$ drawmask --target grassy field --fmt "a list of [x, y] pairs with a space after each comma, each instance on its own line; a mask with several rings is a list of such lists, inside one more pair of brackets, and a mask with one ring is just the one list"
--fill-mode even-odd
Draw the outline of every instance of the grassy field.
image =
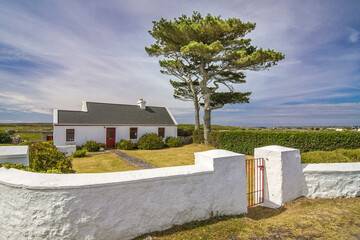
[[51, 123], [0, 123], [0, 130], [5, 130], [3, 131], [9, 130], [13, 130], [21, 132], [22, 131], [40, 131], [38, 132], [47, 131], [52, 131], [53, 129], [53, 124]]
[[75, 170], [77, 174], [78, 173], [94, 173], [115, 172], [137, 170], [139, 170], [138, 169], [132, 166], [121, 160], [114, 154], [108, 153], [103, 154], [93, 155], [92, 155], [81, 158], [73, 158], [73, 170]]
[[231, 240], [250, 239], [360, 239], [360, 198], [342, 199], [314, 199], [300, 198], [278, 209], [263, 208], [258, 206], [250, 208], [247, 215], [238, 216], [218, 217], [203, 221], [192, 222], [181, 226], [177, 226], [165, 231], [148, 234], [136, 239], [143, 239], [148, 235], [152, 236], [154, 240], [174, 240], [181, 239], [192, 240], [205, 239], [210, 240], [227, 239]]
[[190, 144], [179, 147], [175, 148], [168, 148], [156, 150], [129, 150], [123, 151], [130, 155], [134, 156], [160, 167], [166, 167], [186, 165], [190, 165], [194, 164], [194, 152], [200, 152], [214, 149], [214, 147], [201, 144]]
[[18, 135], [20, 136], [22, 140], [31, 141], [41, 141], [42, 139], [42, 133], [26, 133], [18, 132], [13, 135]]

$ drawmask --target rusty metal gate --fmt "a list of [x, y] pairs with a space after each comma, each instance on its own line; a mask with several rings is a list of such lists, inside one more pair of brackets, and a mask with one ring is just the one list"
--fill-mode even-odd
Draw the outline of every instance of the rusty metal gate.
[[247, 186], [247, 202], [248, 207], [252, 206], [257, 205], [264, 202], [264, 159], [262, 158], [258, 158], [254, 159], [249, 159], [245, 160], [246, 164]]

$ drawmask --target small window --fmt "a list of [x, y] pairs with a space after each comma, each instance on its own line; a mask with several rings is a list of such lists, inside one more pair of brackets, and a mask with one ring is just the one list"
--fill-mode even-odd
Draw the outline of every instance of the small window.
[[74, 141], [74, 136], [75, 130], [73, 129], [66, 129], [66, 141]]
[[158, 136], [162, 136], [160, 137], [165, 138], [165, 128], [158, 128]]
[[139, 129], [135, 128], [130, 128], [130, 139], [137, 139], [137, 130]]

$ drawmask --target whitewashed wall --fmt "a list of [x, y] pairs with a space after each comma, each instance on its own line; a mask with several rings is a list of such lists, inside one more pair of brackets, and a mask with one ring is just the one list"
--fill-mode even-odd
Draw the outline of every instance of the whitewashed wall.
[[333, 163], [311, 164], [302, 164], [303, 173], [304, 179], [302, 186], [303, 195], [312, 198], [326, 198], [349, 197], [360, 197], [360, 162], [356, 163]]
[[[146, 133], [158, 133], [158, 127], [165, 127], [165, 138], [169, 136], [172, 137], [177, 137], [177, 126], [56, 126], [55, 124], [54, 129], [54, 136], [53, 134], [54, 145], [58, 146], [71, 145], [82, 145], [88, 141], [93, 140], [100, 143], [106, 143], [106, 128], [116, 128], [116, 142], [122, 139], [129, 140], [130, 132], [130, 127], [138, 127], [138, 140], [131, 140], [136, 143], [142, 135]], [[75, 129], [75, 141], [66, 142], [66, 129]]]
[[168, 228], [176, 224], [182, 224], [190, 221], [206, 219], [214, 215], [223, 215], [242, 214], [247, 212], [246, 193], [245, 156], [224, 150], [213, 150], [195, 154], [195, 165], [114, 173], [88, 174], [44, 174], [21, 171], [14, 169], [0, 169], [0, 239], [75, 239], [130, 239], [144, 233]]
[[25, 166], [29, 166], [29, 146], [0, 146], [0, 163], [17, 163], [22, 164]]
[[255, 158], [264, 158], [265, 171], [264, 178], [265, 183], [264, 192], [264, 203], [260, 205], [272, 208], [277, 208], [301, 196], [313, 198], [360, 197], [360, 163], [337, 163], [305, 164], [301, 164], [301, 157], [299, 149], [295, 149], [278, 146], [268, 146], [255, 149]]

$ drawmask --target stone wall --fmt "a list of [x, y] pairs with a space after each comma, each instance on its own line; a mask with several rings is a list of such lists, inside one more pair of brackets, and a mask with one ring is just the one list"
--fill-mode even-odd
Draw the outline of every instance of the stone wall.
[[312, 164], [302, 164], [302, 168], [304, 180], [302, 186], [302, 191], [304, 196], [312, 198], [326, 198], [349, 197], [360, 197], [360, 162], [358, 163], [334, 163]]
[[163, 230], [177, 224], [182, 224], [190, 221], [206, 219], [215, 215], [234, 215], [247, 213], [246, 190], [245, 161], [244, 155], [222, 150], [212, 150], [195, 154], [195, 165], [124, 172], [93, 174], [46, 174], [27, 172], [14, 169], [8, 169], [0, 168], [0, 230], [2, 239], [130, 239], [142, 234], [154, 231]]

